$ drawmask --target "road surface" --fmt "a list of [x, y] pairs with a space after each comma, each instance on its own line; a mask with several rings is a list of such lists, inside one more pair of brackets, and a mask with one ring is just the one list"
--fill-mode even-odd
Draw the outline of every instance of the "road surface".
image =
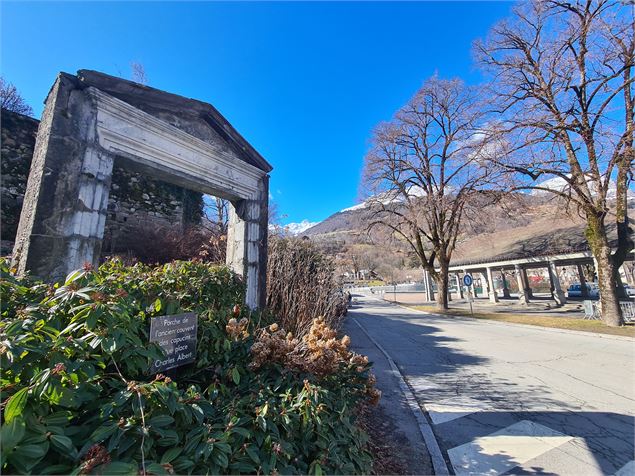
[[449, 468], [456, 474], [550, 474], [577, 475], [606, 474], [635, 475], [634, 449], [635, 417], [635, 340], [585, 335], [486, 321], [425, 314], [368, 297], [356, 296], [356, 301], [350, 310], [346, 330], [355, 335], [355, 320], [394, 360], [421, 407], [425, 409]]

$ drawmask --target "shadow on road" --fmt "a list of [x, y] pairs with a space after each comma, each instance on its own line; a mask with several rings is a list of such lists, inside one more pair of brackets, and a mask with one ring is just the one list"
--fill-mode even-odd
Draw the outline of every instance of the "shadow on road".
[[[435, 428], [440, 445], [447, 450], [465, 445], [454, 453], [458, 455], [452, 463], [463, 461], [465, 467], [476, 473], [484, 472], [489, 468], [499, 468], [502, 472], [536, 458], [534, 464], [520, 471], [514, 470], [513, 474], [554, 474], [554, 463], [561, 467], [560, 474], [612, 474], [633, 459], [635, 417], [611, 412], [571, 411], [510, 412], [498, 411], [480, 411], [442, 424]], [[539, 439], [537, 452], [524, 459], [514, 454], [515, 447], [533, 443], [521, 439]], [[548, 469], [540, 465], [542, 459], [550, 465]], [[502, 447], [510, 450], [501, 451]]]
[[[447, 316], [415, 315], [409, 311], [384, 301], [363, 298], [351, 308], [350, 317], [358, 321], [366, 331], [386, 349], [397, 364], [412, 390], [421, 402], [445, 402], [459, 399], [450, 417], [441, 415], [433, 427], [442, 448], [446, 453], [459, 446], [466, 445], [466, 466], [478, 473], [487, 470], [488, 465], [497, 470], [493, 474], [499, 474], [531, 460], [542, 463], [541, 455], [549, 451], [546, 468], [539, 464], [521, 470], [514, 470], [514, 474], [548, 474], [554, 472], [553, 465], [560, 469], [557, 473], [572, 474], [595, 473], [612, 474], [634, 458], [634, 439], [635, 417], [607, 411], [584, 411], [584, 403], [578, 400], [566, 401], [552, 398], [546, 385], [531, 384], [524, 380], [521, 385], [500, 375], [492, 375], [487, 366], [490, 359], [482, 355], [474, 355], [456, 348], [452, 345], [462, 340], [450, 335], [435, 324], [447, 323]], [[497, 451], [496, 443], [519, 435], [505, 435], [506, 430], [512, 432], [519, 425], [531, 428], [532, 436], [545, 441], [545, 450], [521, 462], [513, 452]], [[390, 379], [390, 368], [381, 365], [377, 370], [378, 381]], [[549, 447], [550, 438], [554, 438], [560, 444]], [[474, 325], [473, 319], [462, 318], [467, 323]], [[461, 401], [466, 395], [469, 402]]]

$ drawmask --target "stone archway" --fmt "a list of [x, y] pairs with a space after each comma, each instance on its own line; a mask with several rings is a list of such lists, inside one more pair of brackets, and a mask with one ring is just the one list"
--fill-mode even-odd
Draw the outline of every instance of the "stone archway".
[[227, 199], [232, 203], [228, 236], [227, 264], [244, 278], [247, 287], [246, 302], [250, 308], [263, 307], [266, 299], [266, 265], [268, 222], [268, 173], [273, 169], [211, 105], [158, 90], [93, 71], [80, 70], [76, 76], [65, 73], [59, 74], [48, 96], [39, 128], [13, 255], [14, 265], [20, 274], [29, 271], [34, 275], [49, 280], [59, 279], [86, 262], [97, 264], [101, 250], [114, 157], [130, 167], [182, 187]]

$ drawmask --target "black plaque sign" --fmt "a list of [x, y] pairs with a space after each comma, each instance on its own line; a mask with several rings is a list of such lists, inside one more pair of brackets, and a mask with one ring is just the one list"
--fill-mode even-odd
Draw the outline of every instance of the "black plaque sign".
[[151, 318], [150, 331], [150, 342], [155, 342], [161, 347], [165, 355], [164, 359], [158, 359], [153, 362], [150, 369], [150, 373], [157, 373], [193, 362], [196, 355], [197, 329], [197, 316], [194, 312], [175, 315], [163, 316]]

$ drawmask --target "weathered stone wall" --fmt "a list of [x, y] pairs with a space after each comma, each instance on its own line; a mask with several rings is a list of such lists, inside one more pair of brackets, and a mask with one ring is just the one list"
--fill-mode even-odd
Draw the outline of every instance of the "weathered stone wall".
[[195, 192], [158, 180], [128, 169], [116, 160], [114, 166], [102, 247], [102, 254], [118, 252], [136, 248], [132, 243], [137, 239], [138, 231], [160, 228], [186, 227], [191, 224], [200, 223], [203, 209], [202, 194]]
[[[21, 209], [35, 143], [36, 134], [39, 121], [24, 115], [10, 112], [3, 109], [0, 116], [1, 132], [0, 189], [1, 213], [0, 240], [13, 242], [15, 238]], [[8, 245], [3, 243], [3, 255]]]
[[[183, 226], [187, 224], [200, 222], [203, 203], [201, 194], [158, 180], [128, 169], [115, 159], [102, 250], [106, 253], [126, 250], [130, 239], [134, 239], [135, 230], [145, 227]], [[2, 254], [10, 253], [12, 244], [15, 238], [33, 154], [39, 121], [24, 115], [2, 110], [1, 123], [1, 208], [2, 218], [0, 230], [3, 243]]]

